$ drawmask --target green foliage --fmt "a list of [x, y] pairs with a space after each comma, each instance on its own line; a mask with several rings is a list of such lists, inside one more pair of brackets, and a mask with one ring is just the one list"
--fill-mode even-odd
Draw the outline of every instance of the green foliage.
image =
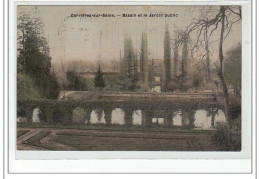
[[38, 99], [42, 97], [40, 93], [35, 84], [34, 80], [29, 76], [24, 74], [19, 74], [18, 72], [17, 77], [17, 96], [18, 100], [33, 99]]
[[230, 50], [227, 54], [227, 58], [225, 59], [224, 66], [224, 71], [223, 73], [227, 83], [231, 85], [236, 89], [237, 93], [240, 93], [241, 87], [241, 57], [242, 59], [241, 52], [241, 44], [238, 45], [238, 46]]
[[57, 99], [58, 95], [59, 97], [60, 87], [57, 80], [56, 76], [54, 74], [50, 74], [48, 75], [49, 79], [48, 82], [46, 78], [46, 87], [42, 87], [41, 89], [42, 89], [45, 96], [50, 99]]
[[141, 78], [144, 84], [144, 86], [148, 88], [148, 80], [149, 76], [148, 65], [148, 48], [147, 37], [147, 33], [142, 33], [141, 51], [140, 62], [140, 66]]
[[197, 74], [193, 76], [193, 83], [192, 81], [193, 87], [197, 88], [201, 86], [203, 81], [201, 76], [198, 74]]
[[[120, 91], [121, 90], [126, 91], [132, 91], [140, 87], [138, 83], [139, 79], [139, 73], [135, 75], [136, 76], [129, 77], [121, 75], [118, 79], [117, 82], [121, 87]], [[145, 87], [146, 89], [147, 91], [147, 86]]]
[[180, 83], [180, 88], [183, 92], [184, 91], [188, 90], [188, 84], [187, 86], [188, 78], [188, 74], [186, 70], [184, 69], [186, 69], [185, 64], [185, 62], [186, 61], [182, 60], [181, 67], [181, 74], [177, 77]]
[[95, 77], [93, 81], [94, 83], [96, 88], [100, 88], [101, 90], [106, 87], [105, 80], [104, 80], [102, 71], [100, 66], [99, 66]]
[[123, 74], [128, 77], [131, 77], [135, 75], [134, 72], [135, 74], [135, 68], [138, 68], [134, 66], [135, 53], [134, 52], [132, 44], [132, 41], [130, 37], [125, 36], [124, 43], [124, 52], [123, 69]]
[[[35, 89], [40, 93], [41, 97], [55, 99], [58, 97], [60, 88], [54, 73], [51, 73], [51, 58], [49, 55], [49, 48], [46, 40], [44, 36], [43, 28], [43, 24], [40, 18], [31, 18], [26, 14], [21, 14], [18, 18], [18, 40], [17, 38], [18, 43], [18, 47], [17, 70], [18, 74], [22, 74], [28, 76], [33, 80], [36, 87]], [[17, 83], [19, 84], [22, 79], [18, 76]], [[21, 87], [24, 92], [22, 93], [26, 93], [29, 91]]]
[[17, 138], [29, 132], [29, 130], [21, 130], [17, 132]]
[[73, 122], [78, 123], [84, 123], [85, 121], [86, 113], [84, 109], [78, 107], [74, 109], [73, 112]]
[[172, 79], [168, 82], [170, 83], [168, 83], [164, 85], [163, 84], [163, 89], [161, 89], [165, 92], [169, 92], [177, 90], [175, 89], [180, 89], [180, 82], [175, 78]]
[[95, 86], [93, 82], [93, 79], [91, 78], [86, 78], [86, 82], [87, 90], [92, 91], [94, 91], [95, 90]]
[[180, 82], [180, 86], [181, 90], [186, 91], [188, 88], [187, 82], [188, 80], [188, 73], [187, 69], [188, 70], [187, 66], [188, 54], [188, 40], [189, 38], [187, 34], [186, 35], [185, 33], [183, 38], [184, 38], [182, 54], [182, 58], [181, 67], [180, 69], [181, 73], [178, 78], [179, 78]]
[[227, 124], [219, 123], [217, 125], [217, 130], [212, 139], [213, 142], [220, 146], [223, 151], [240, 151], [241, 149], [241, 118], [240, 116], [234, 120], [235, 121], [228, 125]]
[[132, 42], [131, 38], [125, 36], [124, 43], [124, 57], [122, 67], [122, 72], [118, 80], [118, 84], [122, 85], [121, 86], [121, 90], [135, 90], [138, 86], [139, 76], [140, 76], [138, 72], [137, 74], [137, 58], [135, 53], [133, 49]]
[[170, 35], [168, 29], [168, 27], [166, 27], [165, 35], [164, 40], [164, 61], [165, 77], [165, 81], [166, 85], [170, 80], [171, 76], [171, 63], [170, 58], [171, 54], [170, 41]]
[[23, 143], [26, 143], [32, 145], [36, 143], [39, 143], [39, 141], [51, 133], [50, 131], [41, 131], [41, 132], [34, 136], [30, 138], [26, 141]]
[[48, 145], [40, 142], [40, 140], [44, 138], [50, 134], [52, 132], [50, 131], [42, 131], [40, 132], [34, 136], [33, 136], [27, 140], [22, 143], [26, 144], [42, 148], [50, 150], [61, 150], [61, 148], [51, 145]]
[[141, 92], [148, 92], [149, 90], [149, 86], [145, 84], [144, 84], [141, 82], [139, 86], [139, 87], [138, 91]]
[[229, 119], [231, 123], [233, 121], [241, 115], [241, 98], [240, 98], [236, 96], [230, 95], [230, 103], [228, 113]]
[[87, 87], [87, 80], [83, 77], [79, 76], [75, 71], [70, 71], [69, 69], [66, 73], [66, 75], [68, 83], [67, 89], [70, 90], [85, 90], [89, 89]]
[[[185, 111], [196, 109], [197, 110], [201, 109], [209, 111], [212, 107], [222, 109], [224, 108], [219, 104], [212, 104], [202, 102], [204, 101], [197, 102], [199, 101], [182, 101], [173, 103], [172, 101], [157, 100], [155, 101], [110, 101], [105, 100], [95, 101], [81, 101], [83, 102], [75, 101], [68, 101], [46, 100], [17, 100], [17, 107], [20, 111], [24, 111], [29, 123], [31, 122], [32, 114], [33, 111], [37, 106], [42, 113], [43, 111], [48, 123], [49, 122], [55, 122], [62, 123], [71, 122], [73, 114], [73, 110], [77, 108], [77, 107], [81, 108], [87, 112], [88, 111], [98, 109], [102, 109], [106, 112], [107, 111], [111, 111], [116, 108], [126, 109], [130, 111], [134, 111], [137, 109], [143, 110], [147, 112], [146, 114], [155, 110], [163, 110], [182, 109]], [[42, 119], [40, 114], [39, 116], [42, 123], [46, 119]]]

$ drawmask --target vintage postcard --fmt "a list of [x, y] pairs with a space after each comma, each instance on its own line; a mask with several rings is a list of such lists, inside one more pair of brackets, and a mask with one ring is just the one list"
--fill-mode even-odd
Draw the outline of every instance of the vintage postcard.
[[[207, 172], [250, 172], [252, 157], [252, 119], [251, 102], [252, 78], [250, 6], [245, 3], [184, 3], [156, 2], [152, 3], [142, 2], [129, 3], [117, 2], [44, 2], [38, 1], [28, 2], [12, 1], [9, 14], [11, 20], [9, 26], [9, 84], [9, 110], [8, 126], [10, 171], [19, 173], [72, 172], [79, 173], [98, 172], [153, 172], [186, 172], [190, 173]], [[202, 162], [193, 159], [207, 159]], [[140, 160], [134, 164], [130, 163], [134, 160]]]
[[[175, 172], [250, 172], [252, 159], [252, 73], [250, 3], [217, 2], [213, 3], [156, 2], [152, 3], [144, 2], [51, 2], [31, 1], [25, 2], [11, 0], [9, 15], [9, 65], [8, 78], [9, 82], [8, 145], [8, 156], [10, 171], [16, 173], [73, 172], [77, 173], [100, 172], [164, 172], [168, 173]], [[134, 164], [130, 164], [134, 160], [140, 160]], [[195, 159], [204, 159], [202, 163]], [[220, 163], [225, 160], [225, 166]]]
[[18, 5], [17, 10], [17, 29], [16, 33], [17, 69], [17, 150], [28, 151], [180, 151], [241, 151], [241, 90], [242, 34], [242, 7], [237, 5], [227, 6], [140, 6], [104, 6], [100, 5], [90, 6], [74, 6]]

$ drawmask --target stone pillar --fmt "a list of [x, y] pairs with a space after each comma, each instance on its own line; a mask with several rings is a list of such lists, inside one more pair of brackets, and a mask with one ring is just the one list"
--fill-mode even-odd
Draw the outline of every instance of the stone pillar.
[[143, 115], [145, 120], [144, 120], [143, 124], [148, 127], [151, 126], [152, 120], [152, 112], [148, 110], [142, 110], [143, 113], [141, 114]]
[[125, 113], [125, 125], [129, 126], [133, 125], [133, 117], [132, 119], [133, 111], [132, 110], [128, 110], [128, 109], [124, 111]]
[[146, 115], [143, 109], [142, 111], [141, 109], [142, 113], [142, 125], [143, 127], [146, 123], [146, 119], [147, 121], [146, 116]]
[[27, 123], [32, 123], [33, 110], [35, 109], [29, 109], [26, 111]]
[[188, 114], [187, 115], [189, 121], [189, 125], [190, 127], [194, 127], [196, 125], [194, 124], [195, 118], [195, 112], [197, 112], [193, 109], [189, 109], [191, 110], [187, 111]]
[[104, 110], [105, 116], [106, 125], [111, 125], [112, 123], [112, 109], [106, 109]]
[[166, 110], [164, 116], [164, 126], [167, 127], [171, 127], [172, 125], [172, 112], [168, 110]]
[[53, 121], [53, 111], [50, 109], [45, 109], [46, 118], [48, 123], [52, 123]]
[[182, 117], [181, 115], [182, 119], [182, 126], [187, 126], [189, 123], [187, 112], [188, 111], [182, 110]]
[[[87, 122], [86, 124], [90, 125], [91, 123], [90, 124], [91, 114], [92, 110], [90, 109], [85, 109], [85, 113], [86, 111], [85, 116], [84, 118], [88, 121]], [[84, 122], [85, 122], [85, 121], [84, 120]]]
[[215, 115], [217, 114], [218, 110], [218, 108], [216, 108], [212, 107], [211, 110], [211, 116], [212, 114], [211, 121], [211, 127], [214, 127], [215, 119]]
[[98, 122], [99, 124], [100, 122], [103, 114], [103, 110], [99, 108], [95, 110], [96, 116], [97, 114]]

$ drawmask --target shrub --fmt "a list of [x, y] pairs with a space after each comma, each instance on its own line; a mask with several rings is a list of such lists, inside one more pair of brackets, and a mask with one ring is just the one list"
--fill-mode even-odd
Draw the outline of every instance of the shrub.
[[241, 115], [241, 102], [240, 98], [239, 98], [235, 96], [230, 96], [230, 104], [228, 112], [229, 120], [232, 121], [237, 118]]
[[173, 91], [177, 89], [180, 89], [181, 88], [180, 85], [179, 81], [176, 79], [171, 79], [167, 84], [165, 83], [162, 88], [162, 91], [168, 92]]
[[27, 99], [37, 99], [41, 98], [41, 95], [36, 86], [34, 81], [30, 76], [18, 73], [17, 76], [17, 98], [22, 100]]
[[226, 151], [240, 151], [241, 149], [241, 118], [240, 116], [237, 118], [231, 123], [229, 125], [224, 123], [218, 123], [216, 127], [217, 129], [216, 133], [213, 135], [212, 140], [213, 142], [221, 147], [221, 150]]
[[197, 75], [194, 75], [192, 85], [193, 83], [193, 87], [198, 88], [202, 85], [202, 78], [199, 74], [195, 74]]

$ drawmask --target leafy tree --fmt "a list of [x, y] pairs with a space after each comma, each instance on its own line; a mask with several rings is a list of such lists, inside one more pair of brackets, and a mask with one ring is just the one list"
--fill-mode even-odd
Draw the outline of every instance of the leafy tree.
[[149, 86], [154, 86], [153, 82], [154, 83], [155, 72], [154, 67], [155, 69], [154, 63], [154, 59], [152, 59], [152, 63], [148, 65], [150, 66], [147, 67], [149, 67], [148, 70], [149, 68], [149, 72], [148, 75], [149, 73], [148, 78]]
[[67, 78], [68, 84], [67, 88], [70, 90], [85, 90], [89, 89], [87, 87], [87, 82], [85, 78], [78, 75], [75, 71], [71, 70], [69, 70], [66, 72], [66, 76]]
[[[44, 26], [40, 18], [30, 18], [28, 14], [21, 14], [18, 18], [18, 23], [17, 27], [18, 31], [18, 40], [17, 38], [18, 47], [17, 70], [18, 74], [22, 74], [30, 77], [34, 82], [37, 90], [38, 90], [42, 97], [54, 99], [58, 97], [60, 88], [55, 75], [51, 71], [51, 58], [49, 55], [49, 49], [46, 38], [44, 37], [44, 33], [43, 28]], [[20, 79], [18, 77], [18, 84]]]
[[105, 80], [104, 80], [102, 71], [100, 66], [99, 66], [95, 77], [93, 81], [95, 85], [96, 88], [100, 88], [102, 91], [103, 87], [104, 89], [106, 85], [105, 83]]
[[18, 73], [17, 76], [17, 98], [20, 99], [38, 99], [42, 98], [42, 96], [37, 88], [35, 83], [33, 79], [29, 76], [24, 74]]
[[146, 33], [142, 33], [141, 49], [140, 66], [141, 78], [143, 82], [143, 84], [148, 90], [148, 85], [149, 71], [148, 60], [148, 56], [147, 39], [147, 35]]
[[170, 55], [171, 51], [170, 46], [170, 35], [168, 29], [168, 27], [166, 27], [165, 35], [164, 40], [164, 59], [165, 75], [165, 81], [166, 85], [170, 80], [171, 76], [171, 70]]
[[220, 149], [224, 151], [241, 151], [241, 116], [238, 116], [235, 120], [228, 125], [228, 124], [221, 123], [217, 123], [216, 129], [217, 129], [215, 134], [212, 137], [212, 141], [219, 146], [220, 146]]
[[[219, 37], [218, 59], [217, 74], [219, 78], [221, 86], [222, 86], [223, 94], [225, 102], [226, 113], [228, 116], [228, 113], [230, 105], [230, 99], [227, 86], [226, 80], [223, 73], [224, 69], [224, 60], [223, 47], [224, 41], [232, 31], [233, 24], [238, 23], [236, 22], [241, 22], [242, 16], [241, 6], [220, 6], [219, 9], [220, 10], [212, 11], [212, 7], [209, 6], [208, 8], [201, 10], [201, 14], [200, 18], [196, 19], [187, 27], [186, 32], [189, 33], [196, 31], [197, 33], [197, 41], [198, 43], [196, 45], [201, 42], [201, 39], [206, 41], [205, 37], [210, 39], [211, 36], [214, 32], [217, 32]], [[207, 34], [208, 32], [210, 32], [208, 37]], [[216, 36], [216, 33], [215, 34], [214, 36]]]
[[193, 87], [197, 88], [201, 86], [202, 84], [202, 77], [198, 74], [197, 74], [193, 76]]
[[239, 44], [238, 46], [230, 50], [227, 54], [227, 58], [225, 59], [224, 66], [224, 76], [228, 84], [230, 84], [236, 89], [236, 93], [239, 94], [240, 94], [241, 86], [241, 45]]
[[51, 99], [56, 99], [59, 95], [60, 89], [60, 85], [59, 85], [56, 77], [54, 73], [53, 73], [49, 75], [48, 76], [49, 80], [46, 80], [47, 82], [46, 88], [42, 89], [44, 90], [43, 94], [44, 92], [45, 96]]

